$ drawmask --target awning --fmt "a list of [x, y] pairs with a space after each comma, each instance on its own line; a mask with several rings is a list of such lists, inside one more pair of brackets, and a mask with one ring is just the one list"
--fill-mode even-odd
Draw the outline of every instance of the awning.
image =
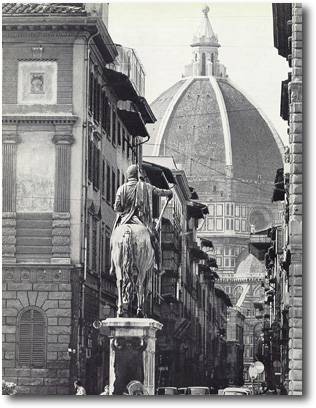
[[196, 219], [204, 218], [204, 215], [208, 214], [208, 207], [203, 204], [196, 202], [190, 202], [187, 204], [188, 216], [190, 218], [198, 218]]
[[123, 122], [129, 133], [133, 136], [149, 137], [149, 135], [146, 128], [144, 123], [139, 113], [137, 112], [123, 110], [117, 109], [118, 116], [122, 119]]
[[232, 307], [233, 306], [229, 297], [224, 291], [216, 287], [215, 288], [215, 295], [218, 297], [222, 298], [228, 307]]
[[146, 99], [143, 97], [139, 97], [139, 102], [138, 107], [143, 119], [145, 123], [155, 123], [157, 119], [156, 118]]
[[214, 248], [212, 241], [211, 241], [207, 239], [201, 239], [201, 246], [204, 247]]
[[129, 100], [137, 103], [139, 98], [137, 93], [132, 84], [128, 76], [122, 73], [108, 68], [104, 68], [104, 72], [109, 84], [114, 90], [118, 98], [119, 99], [124, 101]]
[[169, 189], [169, 186], [163, 171], [161, 169], [154, 165], [149, 163], [143, 162], [142, 164], [142, 168], [143, 168], [149, 180], [152, 185], [161, 189]]
[[108, 68], [104, 68], [105, 74], [109, 82], [110, 86], [112, 86], [119, 100], [126, 101], [128, 100], [134, 102], [137, 107], [138, 108], [145, 123], [155, 123], [156, 119], [152, 110], [144, 97], [138, 95], [138, 94], [129, 78], [126, 74]]
[[214, 277], [218, 279], [219, 277], [217, 273], [212, 269], [208, 266], [204, 264], [198, 264], [198, 269], [199, 273], [203, 273], [210, 277]]
[[191, 247], [190, 249], [189, 247], [190, 254], [191, 254], [193, 258], [200, 259], [208, 260], [208, 255], [203, 251], [200, 249], [196, 247]]
[[156, 163], [152, 163], [147, 161], [143, 161], [143, 164], [145, 164], [153, 166], [163, 172], [168, 182], [172, 184], [177, 184], [177, 183], [174, 176], [173, 175], [172, 171], [168, 168], [163, 166]]

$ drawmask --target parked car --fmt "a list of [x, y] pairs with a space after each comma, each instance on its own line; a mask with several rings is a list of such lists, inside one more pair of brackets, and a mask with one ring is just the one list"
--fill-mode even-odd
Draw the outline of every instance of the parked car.
[[187, 388], [185, 387], [181, 387], [183, 388], [178, 388], [178, 395], [186, 395], [187, 391]]
[[190, 386], [192, 387], [187, 387], [186, 395], [209, 395], [210, 393], [210, 391], [208, 387], [200, 386]]
[[218, 391], [218, 395], [233, 395], [240, 396], [247, 395], [251, 395], [251, 390], [245, 387], [228, 387], [224, 389]]
[[178, 389], [175, 387], [159, 387], [157, 390], [157, 395], [178, 395]]

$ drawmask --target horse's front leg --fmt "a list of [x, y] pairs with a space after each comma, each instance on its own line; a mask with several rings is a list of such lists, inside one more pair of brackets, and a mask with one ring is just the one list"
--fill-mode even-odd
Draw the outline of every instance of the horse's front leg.
[[137, 317], [144, 317], [143, 311], [144, 301], [144, 280], [143, 282], [139, 282], [137, 292]]
[[123, 311], [122, 294], [122, 279], [119, 279], [118, 277], [117, 281], [118, 297], [118, 304], [117, 317], [122, 317], [123, 315]]

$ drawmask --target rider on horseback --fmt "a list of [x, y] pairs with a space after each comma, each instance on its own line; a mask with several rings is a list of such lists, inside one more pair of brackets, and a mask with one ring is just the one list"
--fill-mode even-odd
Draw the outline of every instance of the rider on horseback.
[[132, 165], [127, 169], [126, 176], [127, 182], [120, 186], [117, 192], [113, 210], [118, 213], [113, 230], [120, 225], [127, 224], [140, 224], [146, 226], [150, 234], [151, 240], [155, 255], [155, 260], [158, 268], [159, 268], [160, 258], [160, 248], [158, 236], [153, 224], [150, 205], [150, 196], [149, 191], [158, 196], [164, 196], [172, 198], [173, 194], [171, 190], [160, 189], [145, 182], [139, 178], [139, 170], [137, 165]]

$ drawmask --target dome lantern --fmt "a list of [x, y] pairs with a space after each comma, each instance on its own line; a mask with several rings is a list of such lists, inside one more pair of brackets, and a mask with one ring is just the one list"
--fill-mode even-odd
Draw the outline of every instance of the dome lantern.
[[203, 14], [202, 21], [193, 39], [191, 46], [193, 50], [193, 58], [191, 63], [185, 67], [185, 76], [213, 76], [226, 77], [226, 68], [218, 61], [218, 49], [220, 46], [217, 35], [213, 31], [208, 15], [210, 9], [207, 5], [202, 11]]

